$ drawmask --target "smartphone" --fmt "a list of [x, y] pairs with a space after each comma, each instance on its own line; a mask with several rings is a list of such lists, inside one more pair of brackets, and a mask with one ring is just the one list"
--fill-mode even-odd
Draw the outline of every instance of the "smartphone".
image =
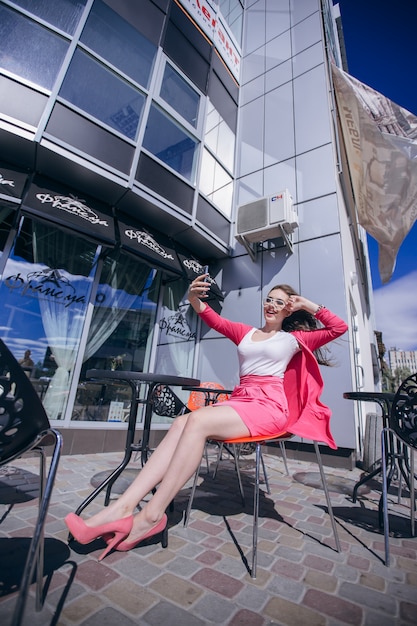
[[[206, 264], [203, 268], [203, 273], [205, 274], [209, 274], [209, 266], [207, 265]], [[204, 280], [206, 281], [204, 282], [209, 282], [209, 276], [206, 276]]]

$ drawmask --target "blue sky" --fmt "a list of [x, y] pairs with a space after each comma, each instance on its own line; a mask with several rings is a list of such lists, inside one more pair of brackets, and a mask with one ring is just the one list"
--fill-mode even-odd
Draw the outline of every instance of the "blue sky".
[[[346, 48], [349, 74], [370, 86], [417, 116], [416, 57], [416, 46], [417, 0], [339, 0]], [[369, 253], [374, 294], [376, 328], [383, 332], [383, 340], [387, 349], [394, 347], [405, 350], [417, 350], [417, 221], [402, 244], [397, 257], [396, 268], [390, 281], [382, 286], [378, 271], [378, 257], [377, 244], [374, 239], [368, 237]]]

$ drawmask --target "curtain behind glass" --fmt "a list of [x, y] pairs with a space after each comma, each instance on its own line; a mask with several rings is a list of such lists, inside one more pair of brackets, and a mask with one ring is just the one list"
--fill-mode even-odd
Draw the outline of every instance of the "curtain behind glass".
[[143, 292], [149, 275], [152, 270], [146, 264], [141, 264], [138, 260], [127, 255], [121, 255], [117, 257], [111, 252], [104, 261], [92, 319], [83, 360], [84, 362], [92, 356], [112, 334], [136, 300], [137, 296]]
[[75, 363], [91, 290], [95, 268], [95, 245], [48, 225], [33, 221], [33, 254], [35, 262], [45, 268], [32, 273], [31, 279], [38, 296], [39, 307], [47, 341], [57, 368], [50, 382], [43, 401], [49, 419], [63, 419], [72, 374]]

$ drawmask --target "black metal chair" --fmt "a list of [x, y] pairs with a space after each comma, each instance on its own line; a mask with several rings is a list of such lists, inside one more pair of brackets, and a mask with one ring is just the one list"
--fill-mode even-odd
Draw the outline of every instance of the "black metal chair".
[[[417, 448], [417, 373], [414, 373], [403, 381], [396, 392], [391, 409], [388, 426], [383, 429], [381, 434], [382, 454], [382, 496], [381, 501], [384, 531], [385, 557], [385, 565], [390, 566], [389, 535], [388, 498], [388, 493], [393, 477], [398, 474], [403, 476], [409, 490], [411, 515], [411, 536], [415, 536], [415, 487], [414, 452]], [[392, 437], [394, 437], [397, 445], [393, 447]]]
[[[62, 446], [62, 437], [59, 431], [51, 428], [47, 416], [40, 400], [29, 379], [10, 351], [0, 338], [0, 465], [8, 464], [25, 453], [32, 451], [40, 455], [40, 480], [38, 516], [22, 575], [20, 586], [12, 619], [11, 626], [19, 626], [22, 622], [30, 586], [36, 567], [36, 610], [40, 611], [42, 607], [42, 590], [44, 563], [44, 527], [51, 497]], [[54, 445], [48, 473], [46, 471], [46, 456], [44, 447]]]

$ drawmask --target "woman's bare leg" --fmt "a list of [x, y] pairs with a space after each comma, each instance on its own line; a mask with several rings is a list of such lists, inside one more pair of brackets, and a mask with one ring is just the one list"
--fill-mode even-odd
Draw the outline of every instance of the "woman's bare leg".
[[140, 501], [155, 487], [160, 483], [166, 472], [190, 414], [186, 414], [177, 417], [164, 437], [132, 483], [118, 499], [112, 502], [98, 513], [86, 520], [87, 525], [94, 526], [117, 520], [132, 514]]
[[[235, 410], [228, 406], [218, 405], [201, 409], [190, 414], [183, 430], [169, 464], [155, 494], [135, 517], [132, 530], [127, 541], [134, 541], [151, 529], [162, 517], [167, 507], [174, 497], [196, 470], [200, 464], [206, 440], [211, 438], [224, 439], [249, 436], [249, 431]], [[135, 497], [132, 490], [130, 496]]]

